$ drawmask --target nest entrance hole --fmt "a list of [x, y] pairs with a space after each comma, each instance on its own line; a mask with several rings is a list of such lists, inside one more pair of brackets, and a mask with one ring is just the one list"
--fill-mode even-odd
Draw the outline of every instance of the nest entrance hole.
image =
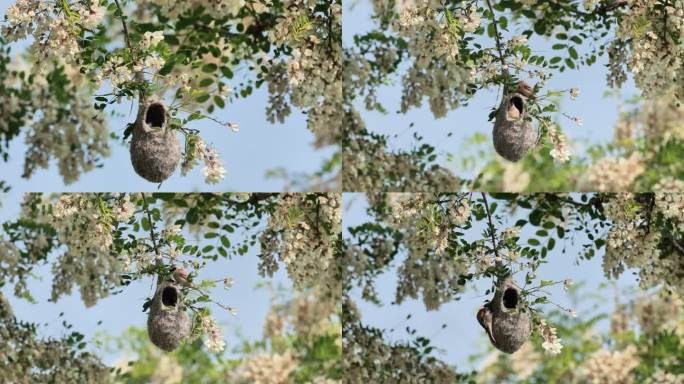
[[524, 100], [519, 96], [513, 96], [510, 101], [511, 104], [517, 109], [520, 114], [522, 114], [524, 109]]
[[513, 288], [507, 288], [504, 292], [503, 299], [503, 303], [505, 308], [510, 309], [516, 309], [519, 301], [519, 295], [517, 290]]
[[171, 306], [175, 307], [178, 301], [178, 293], [176, 288], [170, 286], [163, 289], [162, 294], [162, 303], [166, 306]]
[[160, 103], [153, 103], [149, 105], [146, 114], [146, 118], [145, 120], [147, 124], [153, 127], [163, 127], [165, 120], [165, 107]]

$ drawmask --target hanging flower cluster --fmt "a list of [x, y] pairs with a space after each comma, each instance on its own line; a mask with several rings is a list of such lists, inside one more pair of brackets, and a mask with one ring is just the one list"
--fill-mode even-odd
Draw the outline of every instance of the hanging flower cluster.
[[337, 248], [342, 222], [341, 196], [337, 194], [284, 194], [270, 217], [266, 228], [259, 237], [262, 251], [260, 269], [265, 274], [272, 274], [277, 268], [276, 257], [285, 264], [289, 275], [298, 289], [315, 285], [326, 288], [331, 300], [337, 300], [341, 282], [339, 281], [340, 261], [337, 255]]

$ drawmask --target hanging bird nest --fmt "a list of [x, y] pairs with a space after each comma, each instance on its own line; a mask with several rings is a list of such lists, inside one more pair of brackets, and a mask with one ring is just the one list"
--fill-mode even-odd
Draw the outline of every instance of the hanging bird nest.
[[492, 337], [496, 341], [495, 346], [500, 350], [507, 353], [514, 353], [522, 346], [529, 337], [531, 332], [531, 322], [527, 313], [523, 312], [523, 304], [521, 301], [521, 295], [520, 288], [513, 283], [510, 277], [499, 281], [498, 286], [491, 303], [492, 319]]
[[134, 169], [138, 175], [151, 182], [160, 183], [170, 177], [178, 166], [181, 158], [181, 145], [175, 133], [169, 127], [169, 114], [166, 105], [161, 101], [155, 98], [141, 100], [136, 121], [133, 130], [130, 148], [131, 160]]
[[172, 351], [177, 348], [182, 341], [188, 338], [190, 331], [190, 320], [182, 303], [182, 294], [180, 288], [176, 285], [170, 282], [159, 283], [151, 304], [147, 324], [149, 339], [159, 348], [166, 351]]
[[507, 160], [514, 162], [521, 160], [532, 147], [536, 144], [537, 138], [531, 123], [527, 119], [527, 98], [523, 95], [519, 93], [513, 93], [505, 97], [496, 114], [493, 131], [493, 143], [497, 153]]

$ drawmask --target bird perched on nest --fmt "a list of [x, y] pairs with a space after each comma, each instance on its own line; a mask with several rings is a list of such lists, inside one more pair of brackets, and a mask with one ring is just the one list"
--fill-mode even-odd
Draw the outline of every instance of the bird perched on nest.
[[486, 332], [492, 344], [496, 346], [496, 341], [493, 336], [492, 331], [492, 323], [493, 317], [491, 307], [491, 303], [487, 302], [484, 306], [480, 308], [476, 316], [477, 320]]
[[188, 274], [182, 266], [175, 266], [175, 268], [173, 272], [173, 279], [175, 283], [185, 287], [192, 287], [192, 285], [188, 280]]
[[[527, 98], [532, 100], [536, 100], [536, 97], [534, 93], [534, 87], [533, 87], [523, 80], [518, 82], [517, 87], [515, 93], [519, 94]], [[520, 106], [512, 105], [509, 108], [508, 114], [509, 118], [514, 119], [518, 119], [521, 114]], [[497, 110], [495, 110], [490, 113], [488, 120], [489, 121], [493, 120], [497, 114]]]
[[498, 286], [492, 300], [479, 309], [477, 316], [477, 320], [486, 332], [490, 341], [493, 346], [503, 352], [511, 354], [519, 350], [520, 348], [529, 337], [531, 332], [531, 322], [528, 313], [524, 312], [520, 289], [509, 277], [496, 283]]
[[516, 92], [532, 100], [533, 100], [537, 99], [534, 93], [534, 88], [528, 84], [528, 83], [523, 80], [522, 80], [518, 82], [518, 83]]

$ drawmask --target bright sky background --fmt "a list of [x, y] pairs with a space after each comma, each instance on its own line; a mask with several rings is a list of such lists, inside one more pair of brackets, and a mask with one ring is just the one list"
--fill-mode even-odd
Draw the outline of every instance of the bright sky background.
[[[74, 325], [73, 330], [83, 333], [86, 337], [86, 341], [92, 341], [94, 334], [103, 332], [111, 336], [119, 335], [130, 326], [146, 328], [147, 314], [142, 312], [142, 306], [146, 298], [154, 294], [154, 282], [151, 277], [133, 283], [124, 289], [123, 293], [100, 300], [92, 308], [86, 308], [81, 299], [77, 286], [71, 295], [64, 296], [55, 303], [49, 303], [52, 280], [52, 274], [49, 265], [39, 267], [34, 272], [37, 278], [29, 280], [28, 286], [37, 302], [33, 304], [15, 297], [12, 285], [4, 287], [2, 291], [12, 305], [14, 313], [20, 320], [40, 323], [39, 336], [58, 336], [66, 333], [61, 325], [63, 319]], [[237, 309], [237, 315], [233, 316], [216, 305], [210, 307], [217, 322], [223, 327], [227, 351], [240, 345], [239, 334], [253, 341], [261, 338], [265, 318], [271, 303], [271, 296], [267, 288], [255, 289], [257, 283], [270, 281], [275, 288], [281, 286], [291, 290], [292, 285], [284, 270], [279, 270], [270, 280], [260, 277], [257, 271], [259, 246], [251, 248], [247, 254], [229, 259], [220, 259], [204, 268], [198, 279], [218, 280], [228, 276], [234, 279], [234, 286], [228, 292], [220, 285], [212, 291], [212, 299]], [[0, 209], [0, 223], [16, 218], [19, 212], [20, 196], [15, 194], [3, 197]], [[92, 349], [109, 364], [114, 363], [120, 356], [116, 354], [106, 354], [96, 348], [94, 344], [88, 342], [88, 348]], [[232, 243], [236, 244], [241, 235], [239, 230], [229, 236]], [[58, 318], [59, 312], [64, 312], [64, 318]]]
[[[487, 121], [492, 106], [498, 105], [496, 88], [479, 91], [466, 107], [462, 107], [448, 113], [445, 118], [435, 119], [430, 111], [425, 98], [422, 108], [409, 110], [406, 114], [394, 113], [400, 109], [401, 93], [401, 80], [395, 76], [395, 84], [379, 88], [378, 99], [389, 112], [385, 115], [374, 111], [370, 112], [364, 109], [361, 100], [355, 100], [369, 131], [398, 136], [390, 141], [390, 148], [407, 150], [416, 145], [412, 135], [416, 132], [424, 137], [424, 141], [436, 147], [436, 152], [439, 156], [437, 161], [454, 172], [456, 176], [471, 178], [476, 175], [465, 174], [459, 169], [464, 150], [471, 150], [461, 142], [476, 133], [484, 134], [491, 143], [492, 123]], [[560, 106], [560, 110], [572, 116], [580, 117], [585, 123], [579, 128], [567, 118], [558, 117], [564, 131], [574, 143], [573, 149], [579, 156], [587, 142], [595, 143], [611, 141], [613, 133], [613, 128], [618, 116], [620, 102], [616, 98], [603, 96], [607, 89], [606, 80], [607, 70], [604, 66], [607, 62], [607, 57], [603, 57], [595, 65], [555, 75], [547, 84], [548, 90], [567, 90], [574, 87], [580, 88], [581, 94], [577, 100], [571, 101], [567, 94]], [[371, 20], [372, 6], [370, 1], [358, 0], [344, 1], [343, 26], [343, 45], [348, 46], [353, 45], [353, 36], [367, 32], [378, 27]], [[547, 42], [541, 37], [533, 35], [529, 42], [533, 52], [549, 54], [552, 50]], [[622, 89], [622, 98], [628, 98], [635, 95], [637, 91], [630, 79]], [[506, 37], [521, 33], [530, 27], [521, 24], [517, 25], [511, 20], [509, 24], [510, 33]], [[454, 156], [453, 162], [447, 164], [447, 154]], [[483, 45], [487, 47], [493, 44], [488, 39]], [[408, 125], [415, 123], [413, 129]], [[493, 155], [495, 149], [490, 147]]]
[[[412, 340], [408, 337], [405, 330], [407, 326], [417, 330], [416, 336], [428, 337], [439, 351], [434, 353], [437, 357], [456, 367], [458, 371], [463, 372], [477, 368], [480, 361], [471, 362], [467, 359], [472, 355], [485, 353], [489, 344], [486, 334], [476, 320], [476, 312], [488, 297], [484, 296], [485, 290], [491, 286], [491, 281], [485, 279], [470, 283], [459, 300], [443, 305], [436, 311], [427, 311], [421, 299], [417, 300], [407, 299], [400, 305], [390, 305], [395, 296], [397, 280], [396, 269], [404, 259], [402, 255], [392, 263], [391, 269], [376, 280], [376, 287], [380, 298], [384, 305], [380, 307], [362, 300], [360, 289], [354, 288], [352, 297], [358, 305], [365, 324], [387, 330], [396, 329], [385, 334], [386, 339], [391, 341]], [[548, 264], [542, 265], [538, 270], [538, 277], [545, 280], [559, 281], [569, 278], [578, 283], [586, 283], [579, 292], [582, 297], [601, 297], [605, 302], [601, 310], [609, 313], [614, 307], [613, 302], [615, 290], [611, 288], [599, 289], [600, 284], [607, 282], [603, 274], [601, 263], [603, 251], [589, 261], [578, 259], [581, 244], [587, 239], [582, 235], [578, 235], [574, 244], [568, 239], [558, 242], [555, 248], [547, 257]], [[345, 210], [343, 221], [344, 237], [348, 237], [347, 228], [367, 222], [370, 218], [366, 213], [367, 203], [363, 194], [344, 194], [343, 199]], [[567, 308], [575, 308], [580, 316], [587, 313], [597, 303], [595, 299], [582, 303], [574, 303], [560, 285], [548, 289], [552, 301]], [[632, 290], [637, 284], [631, 270], [626, 270], [614, 286], [619, 290]], [[474, 240], [470, 233], [478, 237], [484, 227], [479, 223], [467, 232], [468, 240]], [[518, 274], [513, 277], [518, 283], [524, 278], [524, 274]], [[599, 324], [600, 329], [607, 330], [608, 322], [604, 321]], [[519, 217], [514, 217], [504, 226], [512, 226]], [[522, 240], [531, 234], [527, 230], [521, 233]], [[405, 320], [408, 314], [413, 314], [410, 320]], [[446, 329], [441, 329], [442, 324], [447, 324]], [[560, 251], [566, 247], [565, 255]], [[555, 308], [550, 306], [544, 310]]]
[[[201, 164], [185, 177], [180, 175], [180, 167], [172, 177], [164, 182], [160, 191], [269, 191], [278, 192], [283, 190], [282, 179], [265, 179], [266, 172], [276, 168], [284, 168], [290, 173], [312, 173], [319, 170], [324, 160], [330, 158], [335, 151], [333, 147], [316, 150], [312, 145], [315, 136], [307, 129], [304, 114], [295, 109], [284, 124], [271, 124], [266, 119], [265, 109], [269, 97], [265, 84], [246, 99], [239, 99], [211, 115], [221, 121], [237, 122], [241, 129], [237, 134], [227, 128], [206, 120], [192, 122], [188, 127], [199, 129], [205, 142], [217, 148], [227, 172], [224, 180], [215, 186], [204, 183]], [[111, 140], [112, 155], [104, 160], [104, 167], [86, 173], [75, 183], [65, 186], [55, 165], [46, 170], [38, 170], [29, 181], [21, 178], [25, 148], [23, 136], [14, 140], [11, 146], [11, 160], [7, 163], [0, 163], [0, 178], [18, 191], [157, 191], [157, 184], [150, 183], [136, 175], [130, 163], [128, 146]], [[130, 101], [114, 106], [118, 113], [124, 114], [125, 118], [110, 119], [109, 128], [122, 136], [127, 123], [135, 120], [136, 107], [129, 117]], [[13, 0], [0, 0], [0, 20], [4, 19], [5, 11]], [[237, 72], [232, 82], [236, 84], [245, 76], [245, 71]], [[25, 44], [14, 43], [12, 52], [16, 54]]]

